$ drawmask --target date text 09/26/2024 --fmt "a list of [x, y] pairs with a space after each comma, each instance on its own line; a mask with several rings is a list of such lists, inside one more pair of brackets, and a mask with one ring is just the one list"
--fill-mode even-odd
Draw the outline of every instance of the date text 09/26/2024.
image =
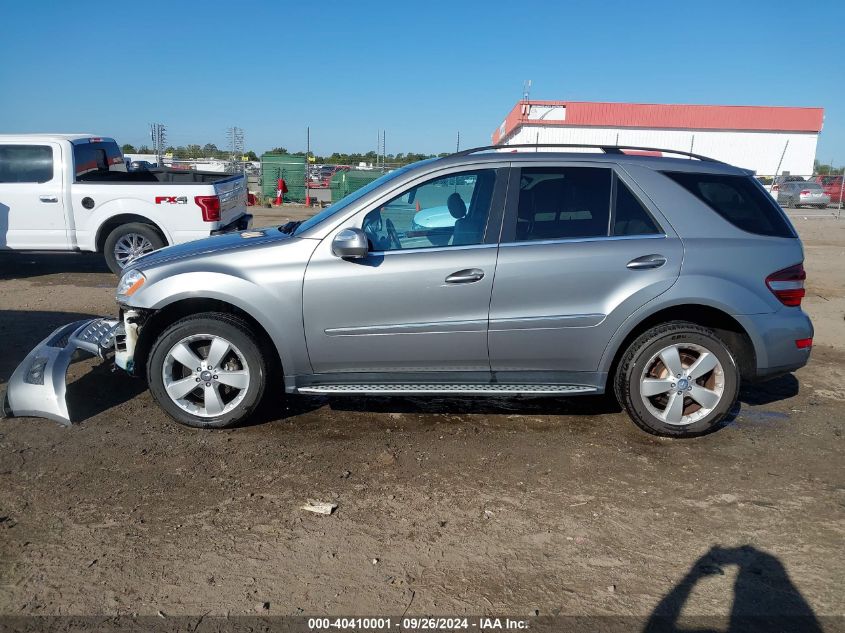
[[309, 618], [307, 625], [309, 630], [390, 630], [395, 629], [415, 631], [464, 630], [527, 630], [529, 626], [528, 620], [522, 619], [487, 617], [472, 618], [460, 617], [406, 617], [400, 618], [378, 617], [354, 617], [346, 618], [339, 617], [335, 618]]

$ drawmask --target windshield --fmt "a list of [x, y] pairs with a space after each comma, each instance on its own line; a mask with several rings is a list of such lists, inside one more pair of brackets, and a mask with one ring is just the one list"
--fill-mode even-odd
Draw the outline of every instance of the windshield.
[[420, 161], [404, 167], [399, 168], [386, 174], [351, 193], [324, 210], [305, 221], [297, 227], [294, 235], [298, 235], [306, 231], [345, 209], [353, 203], [384, 184], [407, 172], [411, 169], [417, 166], [435, 159], [429, 159], [425, 161]]

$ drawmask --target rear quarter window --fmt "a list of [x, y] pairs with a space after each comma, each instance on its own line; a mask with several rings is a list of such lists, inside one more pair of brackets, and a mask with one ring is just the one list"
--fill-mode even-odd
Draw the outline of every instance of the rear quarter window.
[[797, 237], [777, 204], [765, 191], [760, 188], [750, 176], [742, 176], [680, 172], [662, 172], [668, 177], [694, 195], [724, 219], [743, 231], [760, 235], [779, 237]]

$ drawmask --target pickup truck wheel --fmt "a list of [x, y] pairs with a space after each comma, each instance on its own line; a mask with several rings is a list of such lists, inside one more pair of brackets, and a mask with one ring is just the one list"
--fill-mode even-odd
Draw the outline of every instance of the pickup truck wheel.
[[119, 275], [125, 267], [136, 258], [165, 246], [165, 241], [157, 231], [152, 226], [141, 223], [128, 223], [117, 227], [110, 232], [105, 241], [103, 250], [106, 262], [111, 271]]
[[164, 331], [153, 345], [147, 365], [147, 379], [152, 394], [160, 406], [176, 421], [189, 426], [203, 428], [222, 428], [236, 425], [249, 417], [260, 402], [265, 388], [267, 372], [267, 362], [248, 325], [240, 319], [223, 313], [211, 313], [179, 320]]
[[740, 374], [730, 349], [713, 331], [692, 323], [679, 321], [657, 326], [645, 332], [630, 345], [619, 366], [614, 385], [617, 398], [636, 425], [650, 434], [673, 437], [693, 437], [703, 435], [719, 429], [729, 420], [739, 392]]

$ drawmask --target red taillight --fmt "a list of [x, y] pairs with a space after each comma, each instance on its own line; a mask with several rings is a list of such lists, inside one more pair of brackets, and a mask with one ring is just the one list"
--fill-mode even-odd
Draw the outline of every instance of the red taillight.
[[805, 295], [804, 283], [806, 275], [803, 264], [797, 264], [788, 268], [773, 273], [766, 278], [766, 285], [771, 291], [784, 305], [792, 307], [797, 307], [801, 305], [802, 299]]
[[208, 222], [215, 222], [220, 221], [221, 215], [220, 200], [218, 196], [196, 196], [195, 199], [196, 204], [201, 208], [202, 212], [203, 221]]
[[800, 195], [808, 195], [812, 192], [809, 190], [805, 189], [800, 191]]
[[813, 343], [813, 338], [812, 337], [808, 338], [799, 339], [795, 340], [795, 344], [798, 349], [804, 349], [811, 348]]

